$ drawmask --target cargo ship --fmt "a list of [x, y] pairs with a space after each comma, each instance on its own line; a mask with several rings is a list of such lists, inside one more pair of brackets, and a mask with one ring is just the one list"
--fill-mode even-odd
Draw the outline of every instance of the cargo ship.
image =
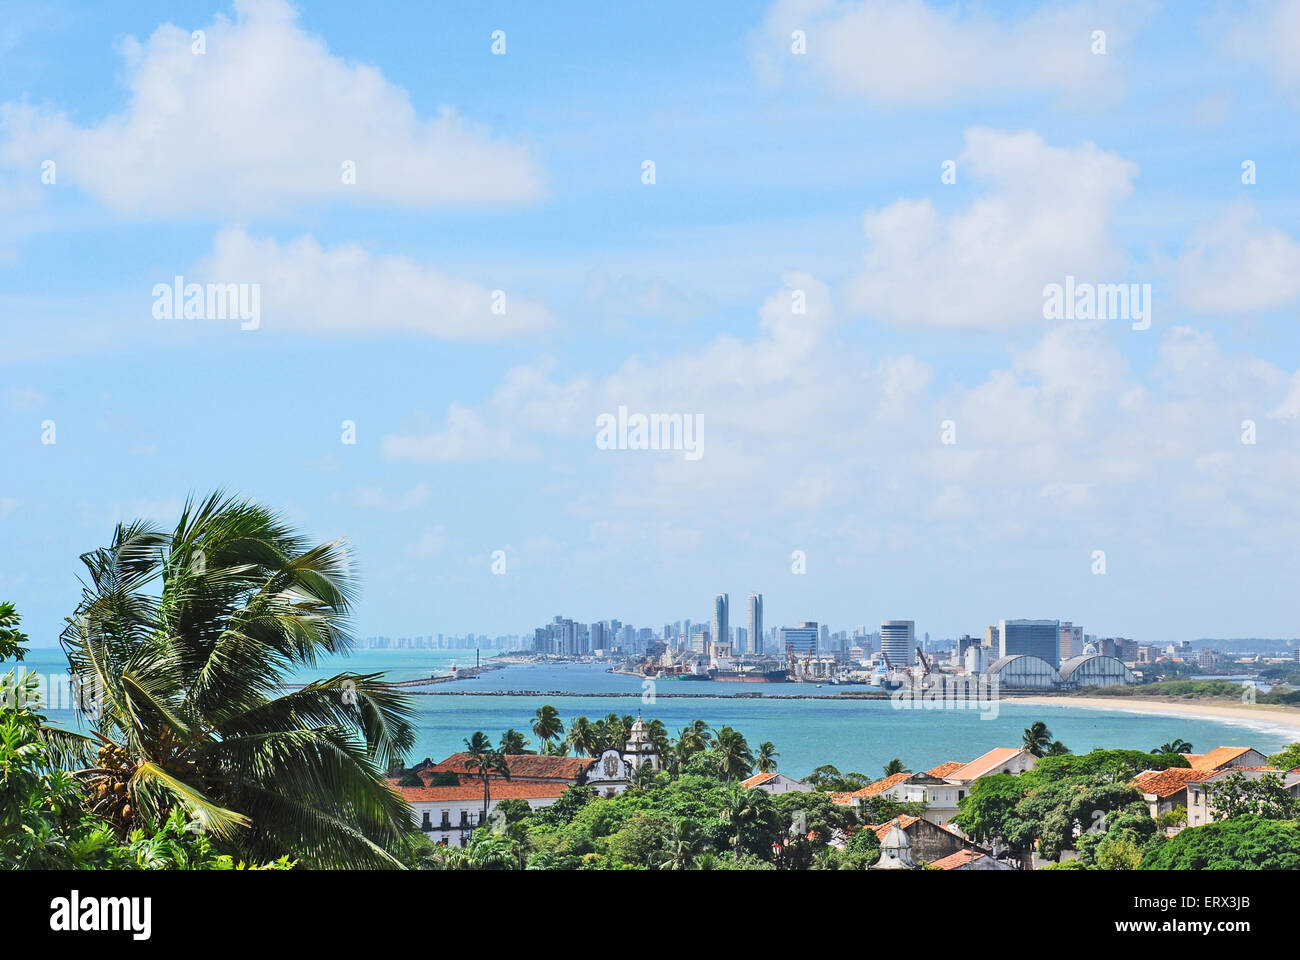
[[762, 683], [789, 682], [789, 677], [788, 671], [782, 668], [768, 668], [715, 670], [710, 671], [711, 678], [721, 682]]

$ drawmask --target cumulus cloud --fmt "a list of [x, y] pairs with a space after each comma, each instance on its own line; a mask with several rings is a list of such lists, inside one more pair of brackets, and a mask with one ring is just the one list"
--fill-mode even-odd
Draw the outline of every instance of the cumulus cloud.
[[1247, 200], [1230, 207], [1214, 222], [1194, 232], [1172, 267], [1173, 287], [1176, 301], [1186, 309], [1209, 313], [1232, 314], [1267, 310], [1289, 305], [1300, 299], [1300, 242], [1284, 231], [1263, 225], [1255, 207]]
[[[1077, 550], [1080, 576], [1087, 576], [1091, 548], [1112, 545], [1167, 550], [1231, 529], [1238, 544], [1281, 549], [1300, 526], [1300, 513], [1284, 481], [1300, 463], [1287, 431], [1297, 408], [1300, 376], [1254, 355], [1226, 352], [1208, 332], [1171, 324], [1165, 329], [1154, 363], [1135, 371], [1119, 347], [1126, 333], [1103, 321], [1059, 323], [969, 384], [938, 382], [929, 362], [910, 354], [874, 356], [842, 341], [830, 290], [811, 276], [793, 273], [761, 306], [752, 338], [721, 335], [708, 344], [650, 362], [634, 359], [601, 378], [556, 379], [542, 368], [516, 368], [483, 404], [453, 407], [438, 431], [385, 437], [387, 452], [401, 460], [495, 458], [520, 449], [575, 468], [550, 475], [558, 490], [571, 478], [569, 513], [590, 519], [591, 537], [664, 536], [688, 527], [707, 539], [723, 528], [746, 541], [787, 531], [850, 551], [876, 553], [892, 544], [918, 558], [932, 550], [985, 552], [997, 544], [1016, 549], [1051, 531], [1052, 553]], [[632, 411], [701, 414], [706, 426], [702, 459], [653, 451], [598, 450], [594, 445], [595, 417], [622, 404]], [[1266, 444], [1244, 446], [1240, 427], [1247, 418], [1270, 424]], [[956, 444], [942, 442], [945, 420], [955, 423]], [[790, 309], [798, 290], [806, 295], [806, 314]]]
[[1267, 73], [1281, 90], [1300, 96], [1300, 0], [1278, 0], [1271, 2], [1255, 1], [1245, 11], [1235, 10], [1212, 19], [1212, 31], [1219, 37], [1230, 54], [1257, 65]]
[[288, 330], [322, 334], [364, 332], [408, 332], [457, 341], [488, 341], [539, 331], [550, 321], [545, 309], [504, 291], [503, 312], [494, 311], [494, 290], [447, 274], [427, 264], [404, 257], [375, 255], [355, 243], [326, 248], [309, 235], [281, 244], [272, 238], [258, 238], [234, 228], [222, 231], [215, 239], [213, 252], [185, 275], [186, 281], [217, 284], [260, 283], [261, 327], [269, 331]]
[[[541, 193], [541, 171], [524, 146], [500, 141], [447, 107], [431, 117], [417, 114], [406, 91], [394, 85], [374, 66], [351, 64], [330, 53], [323, 40], [304, 31], [286, 0], [236, 0], [234, 21], [219, 15], [205, 29], [205, 53], [194, 53], [191, 30], [163, 24], [143, 43], [129, 37], [122, 45], [128, 97], [125, 109], [88, 126], [54, 109], [13, 101], [0, 106], [0, 163], [34, 169], [46, 158], [57, 161], [60, 183], [72, 183], [120, 214], [161, 217], [195, 214], [238, 215], [338, 200], [374, 205], [426, 208], [447, 205], [515, 203], [532, 199]], [[355, 184], [344, 185], [343, 164], [355, 163]]]
[[864, 271], [851, 281], [847, 294], [848, 307], [892, 323], [956, 327], [1002, 327], [1043, 320], [1043, 287], [1072, 275], [1079, 281], [1121, 282], [1126, 261], [1108, 227], [1116, 206], [1132, 192], [1135, 165], [1088, 142], [1078, 147], [1052, 147], [1033, 132], [1011, 133], [975, 128], [966, 131], [964, 150], [957, 159], [957, 174], [986, 188], [968, 207], [945, 217], [930, 200], [903, 199], [866, 214], [863, 222], [868, 244]]
[[[770, 82], [803, 65], [834, 91], [882, 105], [939, 104], [998, 94], [1065, 95], [1095, 99], [1117, 94], [1123, 85], [1117, 72], [1121, 52], [1153, 12], [1149, 3], [1090, 2], [1066, 6], [1052, 3], [1022, 15], [995, 16], [977, 7], [956, 4], [934, 5], [916, 0], [778, 0], [751, 41], [751, 57], [760, 76]], [[804, 30], [808, 48], [804, 56], [792, 56], [792, 31]], [[1106, 55], [1093, 54], [1094, 31], [1105, 30]]]

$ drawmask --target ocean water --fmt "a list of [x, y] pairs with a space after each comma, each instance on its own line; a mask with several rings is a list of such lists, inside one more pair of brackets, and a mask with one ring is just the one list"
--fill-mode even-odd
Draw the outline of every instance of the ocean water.
[[[1169, 718], [1111, 710], [998, 703], [996, 716], [973, 710], [899, 710], [889, 701], [845, 700], [841, 693], [863, 687], [664, 681], [657, 683], [652, 702], [644, 702], [641, 678], [610, 673], [596, 664], [512, 665], [471, 678], [421, 688], [435, 693], [412, 696], [417, 713], [417, 742], [409, 760], [440, 759], [463, 748], [464, 740], [480, 729], [495, 740], [511, 726], [531, 737], [532, 715], [544, 702], [554, 704], [566, 724], [581, 714], [594, 720], [612, 712], [659, 718], [673, 734], [698, 718], [715, 728], [728, 725], [741, 731], [753, 746], [770, 739], [778, 749], [780, 770], [801, 777], [822, 763], [875, 776], [891, 758], [898, 757], [916, 771], [950, 760], [969, 760], [996, 746], [1019, 746], [1024, 728], [1040, 719], [1077, 754], [1097, 747], [1147, 749], [1176, 738], [1188, 739], [1199, 752], [1221, 745], [1249, 745], [1271, 754], [1296, 738], [1279, 725], [1252, 719], [1250, 724], [1213, 719]], [[302, 681], [343, 671], [385, 672], [393, 681], [448, 674], [453, 663], [463, 668], [474, 664], [474, 651], [360, 650], [346, 658], [334, 658], [294, 678]], [[41, 649], [30, 652], [26, 668], [48, 674], [66, 673], [66, 663], [57, 650]], [[77, 725], [71, 710], [50, 710], [49, 719], [64, 725]], [[539, 691], [525, 696], [502, 696], [501, 691]], [[725, 696], [739, 692], [761, 696]]]

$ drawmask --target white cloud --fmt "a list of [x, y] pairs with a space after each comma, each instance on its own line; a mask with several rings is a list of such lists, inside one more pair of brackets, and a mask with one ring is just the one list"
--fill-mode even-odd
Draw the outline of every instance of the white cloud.
[[[453, 204], [499, 204], [530, 200], [541, 193], [541, 171], [523, 146], [500, 142], [447, 107], [433, 117], [418, 116], [405, 90], [391, 84], [376, 67], [345, 62], [299, 26], [296, 11], [283, 0], [235, 0], [236, 20], [219, 15], [206, 28], [206, 53], [192, 53], [191, 31], [169, 24], [160, 26], [144, 44], [131, 37], [122, 44], [129, 97], [125, 110], [85, 127], [63, 113], [12, 101], [0, 107], [0, 162], [35, 169], [44, 158], [58, 162], [59, 182], [74, 184], [119, 213], [152, 217], [194, 214], [239, 215], [336, 200], [422, 208]], [[355, 185], [342, 184], [343, 162], [356, 163]]]
[[[1118, 72], [1125, 47], [1151, 14], [1152, 4], [1100, 2], [1064, 6], [1052, 3], [1024, 16], [998, 17], [970, 5], [935, 6], [916, 0], [781, 0], [773, 6], [751, 42], [751, 57], [761, 78], [771, 81], [804, 65], [832, 90], [882, 105], [937, 104], [1002, 94], [1063, 95], [1094, 101], [1118, 93], [1122, 85]], [[802, 29], [807, 36], [807, 53], [793, 56], [791, 33]], [[1093, 31], [1105, 30], [1106, 55], [1092, 53]]]
[[930, 200], [903, 199], [865, 215], [864, 226], [869, 246], [864, 271], [849, 284], [847, 299], [850, 308], [893, 323], [957, 327], [995, 327], [1043, 321], [1043, 287], [1050, 283], [1063, 283], [1068, 274], [1080, 281], [1121, 282], [1126, 258], [1110, 236], [1109, 222], [1116, 206], [1131, 193], [1136, 167], [1115, 154], [1104, 152], [1089, 142], [1074, 148], [1051, 147], [1033, 132], [1010, 133], [974, 128], [965, 132], [966, 147], [957, 160], [958, 179], [967, 178], [988, 186], [968, 207], [945, 218]]
[[[550, 321], [544, 309], [506, 292], [504, 313], [493, 313], [493, 290], [452, 276], [422, 263], [398, 256], [378, 256], [353, 243], [325, 248], [308, 235], [282, 245], [272, 238], [255, 238], [238, 229], [227, 229], [216, 237], [213, 253], [184, 277], [188, 283], [260, 283], [262, 330], [297, 330], [323, 334], [350, 332], [412, 332], [455, 341], [488, 341], [539, 331]], [[172, 283], [166, 276], [158, 282]]]
[[1238, 313], [1267, 310], [1289, 305], [1300, 299], [1300, 242], [1282, 230], [1264, 226], [1253, 204], [1244, 200], [1230, 207], [1212, 224], [1196, 231], [1173, 265], [1172, 276], [1176, 302], [1186, 309], [1209, 313]]
[[1245, 11], [1235, 10], [1212, 19], [1211, 31], [1221, 38], [1227, 50], [1236, 57], [1254, 63], [1266, 71], [1280, 88], [1291, 93], [1300, 94], [1300, 0], [1279, 0], [1275, 2], [1261, 2], [1257, 0]]

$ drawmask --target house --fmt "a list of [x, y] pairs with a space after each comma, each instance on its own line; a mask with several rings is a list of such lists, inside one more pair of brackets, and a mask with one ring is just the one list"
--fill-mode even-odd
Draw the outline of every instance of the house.
[[773, 795], [791, 792], [809, 792], [813, 790], [812, 786], [801, 781], [778, 773], [759, 773], [742, 782], [742, 787], [749, 789], [758, 789]]
[[1131, 784], [1141, 792], [1153, 819], [1180, 806], [1188, 807], [1188, 783], [1201, 781], [1213, 776], [1217, 771], [1186, 768], [1171, 768], [1163, 770], [1152, 770], [1144, 771], [1132, 780]]
[[909, 853], [916, 861], [932, 863], [963, 850], [968, 850], [988, 855], [987, 851], [957, 834], [919, 817], [900, 815], [887, 823], [864, 827], [875, 831], [884, 848], [886, 838], [892, 829], [900, 831], [907, 837]]
[[1278, 777], [1291, 796], [1300, 799], [1300, 771], [1283, 771], [1270, 767], [1260, 767], [1248, 768], [1227, 766], [1212, 772], [1202, 780], [1190, 780], [1187, 784], [1187, 795], [1188, 827], [1200, 826], [1220, 819], [1213, 802], [1213, 788], [1235, 773], [1249, 779], [1259, 779], [1267, 775]]
[[1205, 754], [1182, 754], [1193, 770], [1219, 770], [1229, 767], [1259, 767], [1267, 764], [1267, 758], [1261, 752], [1248, 747], [1236, 747], [1220, 746]]
[[942, 779], [955, 784], [960, 784], [968, 788], [970, 783], [984, 776], [995, 774], [1008, 774], [1017, 775], [1034, 768], [1037, 764], [1037, 759], [1025, 748], [994, 748], [972, 761], [944, 774]]
[[538, 780], [514, 782], [498, 778], [489, 778], [489, 798], [487, 820], [483, 815], [483, 782], [465, 782], [455, 786], [391, 787], [411, 806], [414, 825], [437, 842], [446, 845], [455, 842], [467, 847], [472, 831], [490, 820], [497, 805], [503, 799], [524, 799], [533, 811], [554, 803], [571, 785], [557, 781], [547, 782]]

